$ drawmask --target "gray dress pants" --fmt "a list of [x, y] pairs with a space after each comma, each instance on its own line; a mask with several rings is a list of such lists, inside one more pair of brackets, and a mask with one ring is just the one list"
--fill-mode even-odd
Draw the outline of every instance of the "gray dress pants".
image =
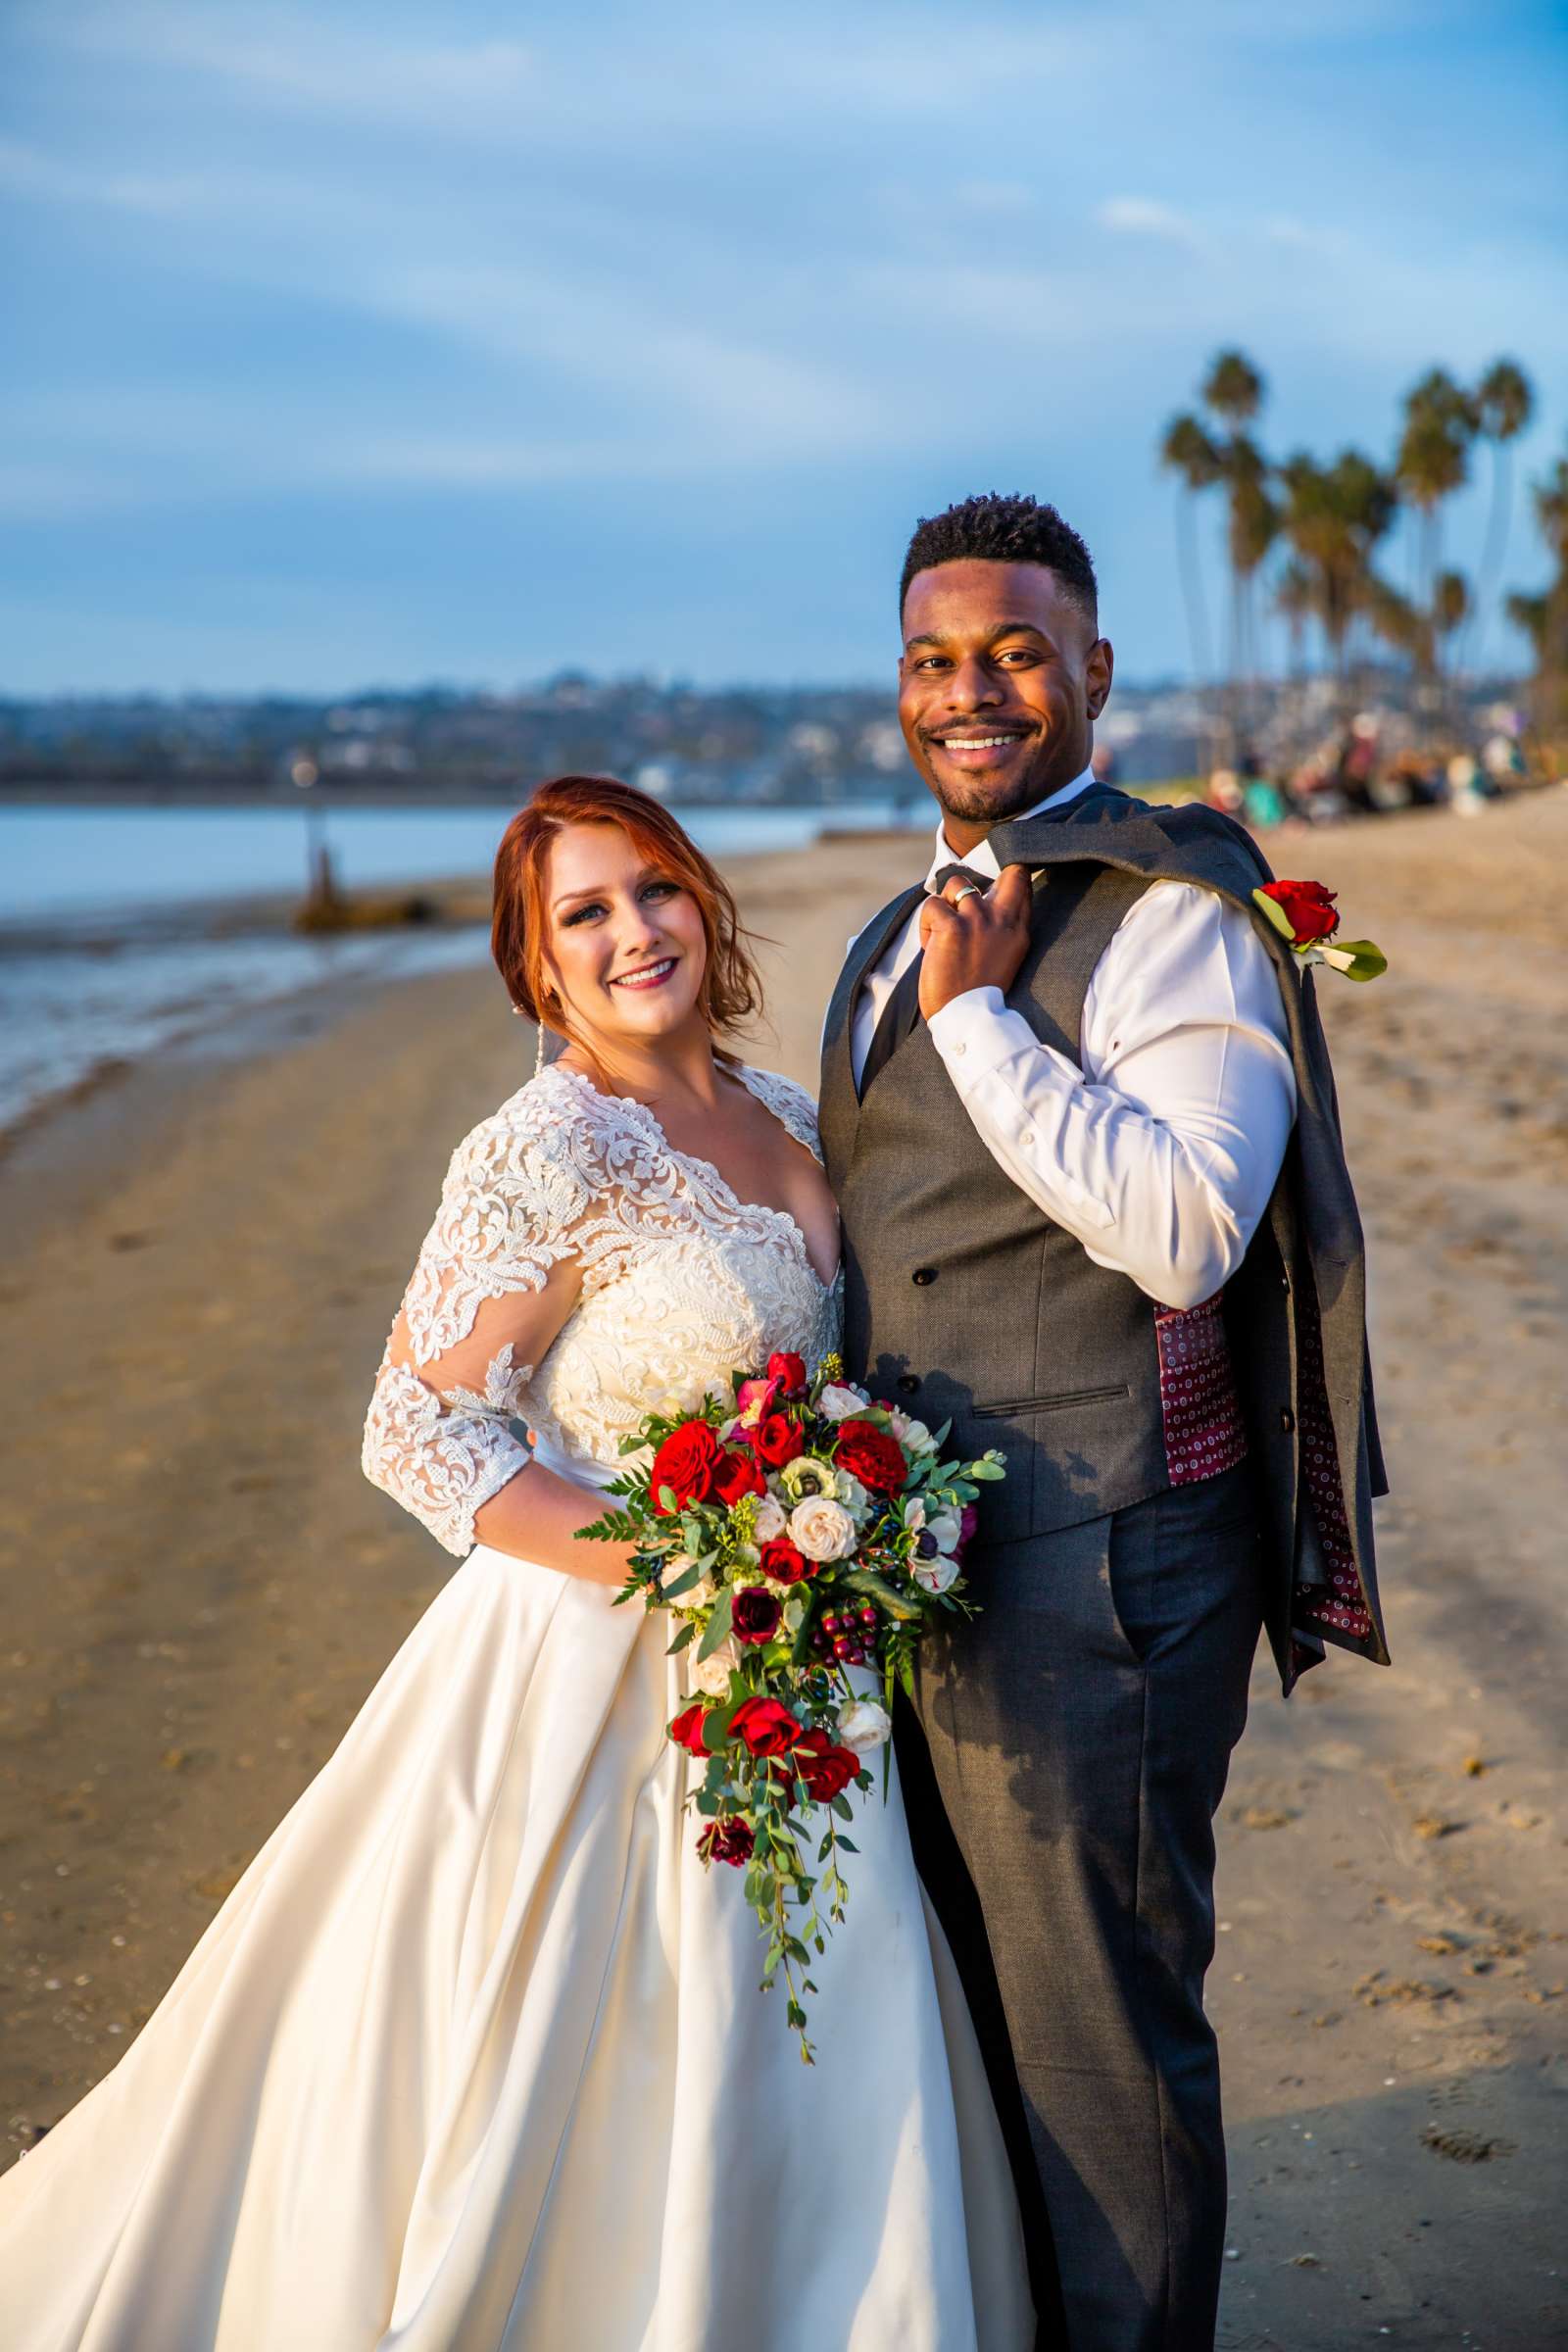
[[1260, 1533], [1248, 1464], [1067, 1531], [973, 1552], [967, 1564], [984, 1614], [950, 1640], [929, 1642], [898, 1746], [917, 1863], [956, 1950], [1012, 2154], [1041, 2314], [1041, 2343], [1081, 2352], [1211, 2352], [1223, 2247], [1226, 2184], [1216, 2047], [1200, 1996], [1214, 1942], [1212, 1822], [1245, 1720], [1250, 1670], [1261, 1621]]

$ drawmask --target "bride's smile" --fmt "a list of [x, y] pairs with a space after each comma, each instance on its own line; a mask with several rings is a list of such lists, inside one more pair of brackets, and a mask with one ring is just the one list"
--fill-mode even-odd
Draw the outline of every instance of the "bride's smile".
[[665, 1040], [700, 1018], [699, 1001], [708, 958], [702, 912], [690, 891], [648, 859], [643, 850], [618, 826], [590, 822], [564, 827], [552, 844], [548, 864], [550, 938], [546, 966], [573, 1035], [590, 1047], [642, 1046]]

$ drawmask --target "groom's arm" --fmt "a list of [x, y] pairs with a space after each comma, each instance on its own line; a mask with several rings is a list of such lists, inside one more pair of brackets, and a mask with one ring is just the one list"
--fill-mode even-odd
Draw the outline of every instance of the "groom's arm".
[[[1011, 973], [947, 995], [936, 970], [928, 1030], [977, 1134], [1012, 1181], [1100, 1264], [1125, 1273], [1158, 1303], [1185, 1309], [1213, 1296], [1237, 1269], [1264, 1213], [1282, 1165], [1297, 1103], [1279, 979], [1248, 916], [1212, 892], [1182, 883], [1158, 883], [1137, 900], [1092, 975], [1081, 1025], [1082, 1067], [1038, 1040], [1021, 1014], [1005, 1007], [1003, 993]], [[950, 957], [956, 982], [972, 981], [987, 959], [977, 935], [975, 954]], [[943, 965], [948, 941], [927, 937], [927, 967]]]

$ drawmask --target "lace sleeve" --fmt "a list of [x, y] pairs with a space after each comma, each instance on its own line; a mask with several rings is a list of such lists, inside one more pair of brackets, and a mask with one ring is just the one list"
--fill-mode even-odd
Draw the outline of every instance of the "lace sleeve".
[[533, 1370], [570, 1315], [580, 1289], [575, 1234], [588, 1203], [588, 1187], [573, 1166], [558, 1122], [524, 1091], [461, 1144], [449, 1168], [438, 1212], [421, 1250], [376, 1378], [365, 1430], [362, 1462], [367, 1477], [416, 1516], [448, 1550], [461, 1557], [472, 1546], [476, 1510], [530, 1462], [529, 1449], [510, 1427]]
[[796, 1081], [781, 1074], [745, 1065], [740, 1072], [744, 1082], [793, 1138], [804, 1146], [820, 1164], [822, 1157], [815, 1102], [808, 1091]]

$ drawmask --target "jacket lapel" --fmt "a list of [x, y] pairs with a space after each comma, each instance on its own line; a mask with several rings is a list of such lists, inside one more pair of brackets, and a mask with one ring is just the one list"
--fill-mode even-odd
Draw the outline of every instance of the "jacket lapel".
[[854, 1084], [852, 1051], [854, 1013], [862, 984], [924, 894], [923, 880], [904, 892], [865, 927], [852, 950], [836, 986], [824, 1025], [819, 1104], [820, 1125], [830, 1172], [835, 1160], [841, 1167], [847, 1158], [859, 1109]]

